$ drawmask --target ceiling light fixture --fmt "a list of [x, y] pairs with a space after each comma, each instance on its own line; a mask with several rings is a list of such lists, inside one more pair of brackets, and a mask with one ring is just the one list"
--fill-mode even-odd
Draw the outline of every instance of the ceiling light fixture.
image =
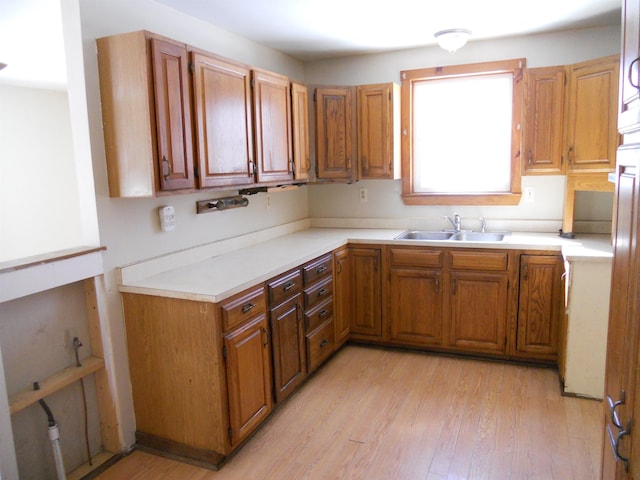
[[455, 28], [457, 29], [448, 29], [436, 32], [434, 35], [440, 47], [448, 51], [452, 54], [460, 48], [465, 45], [472, 32], [467, 29]]
[[1, 70], [7, 66], [7, 64], [0, 62], [0, 70]]

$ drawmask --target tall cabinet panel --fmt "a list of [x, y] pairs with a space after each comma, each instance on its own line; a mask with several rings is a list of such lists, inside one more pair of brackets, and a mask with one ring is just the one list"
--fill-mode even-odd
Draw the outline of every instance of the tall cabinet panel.
[[638, 129], [640, 122], [640, 103], [638, 86], [640, 86], [639, 62], [640, 46], [640, 2], [636, 0], [624, 0], [622, 9], [624, 24], [622, 39], [622, 46], [620, 78], [620, 101], [618, 115], [618, 128], [621, 133]]
[[253, 100], [255, 128], [256, 167], [257, 182], [287, 181], [293, 179], [293, 164], [291, 134], [291, 104], [289, 80], [284, 76], [261, 70], [253, 70]]
[[382, 284], [381, 261], [381, 248], [354, 247], [349, 249], [349, 253], [352, 271], [352, 295], [353, 307], [350, 325], [350, 333], [352, 338], [364, 337], [381, 339], [383, 334], [382, 329]]
[[193, 74], [197, 143], [199, 183], [201, 187], [210, 187], [230, 185], [242, 185], [254, 183], [253, 136], [250, 75], [250, 68], [220, 58], [193, 52]]
[[307, 86], [293, 82], [291, 84], [292, 110], [292, 138], [293, 144], [294, 178], [297, 180], [309, 180], [310, 160], [309, 133], [308, 104], [308, 91]]

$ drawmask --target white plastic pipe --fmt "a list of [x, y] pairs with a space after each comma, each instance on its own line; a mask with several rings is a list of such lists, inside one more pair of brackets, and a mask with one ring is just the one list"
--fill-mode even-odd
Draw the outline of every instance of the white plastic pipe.
[[48, 433], [52, 446], [58, 480], [66, 480], [66, 475], [62, 455], [59, 439], [59, 432], [57, 424], [48, 427]]

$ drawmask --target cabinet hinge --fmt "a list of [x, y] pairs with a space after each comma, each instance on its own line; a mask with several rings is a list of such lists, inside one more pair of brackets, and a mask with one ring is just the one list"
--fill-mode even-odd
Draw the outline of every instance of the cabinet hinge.
[[392, 99], [392, 97], [391, 92], [388, 92], [388, 100], [391, 101]]
[[197, 180], [199, 177], [199, 168], [198, 166], [194, 166], [194, 176]]
[[232, 429], [230, 426], [228, 429], [228, 437], [230, 442], [232, 441], [233, 433]]
[[227, 359], [227, 347], [225, 346], [224, 345], [222, 350], [223, 356], [223, 358]]
[[314, 91], [313, 96], [313, 101], [316, 102], [317, 100], [317, 91]]
[[195, 66], [193, 62], [190, 62], [189, 65], [189, 70], [191, 74], [193, 74], [195, 70]]
[[253, 78], [251, 78], [251, 82], [250, 83], [252, 88], [255, 88], [255, 79]]

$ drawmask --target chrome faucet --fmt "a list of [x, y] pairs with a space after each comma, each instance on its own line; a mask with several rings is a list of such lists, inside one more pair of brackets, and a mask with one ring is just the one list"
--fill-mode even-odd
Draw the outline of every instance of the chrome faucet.
[[487, 224], [486, 226], [486, 221], [485, 217], [479, 217], [479, 219], [481, 222], [481, 232], [484, 233], [486, 232]]
[[451, 217], [445, 215], [443, 218], [444, 220], [448, 220], [452, 225], [454, 227], [454, 231], [456, 232], [460, 232], [461, 230], [461, 218], [459, 214], [454, 212], [454, 216], [453, 220]]

